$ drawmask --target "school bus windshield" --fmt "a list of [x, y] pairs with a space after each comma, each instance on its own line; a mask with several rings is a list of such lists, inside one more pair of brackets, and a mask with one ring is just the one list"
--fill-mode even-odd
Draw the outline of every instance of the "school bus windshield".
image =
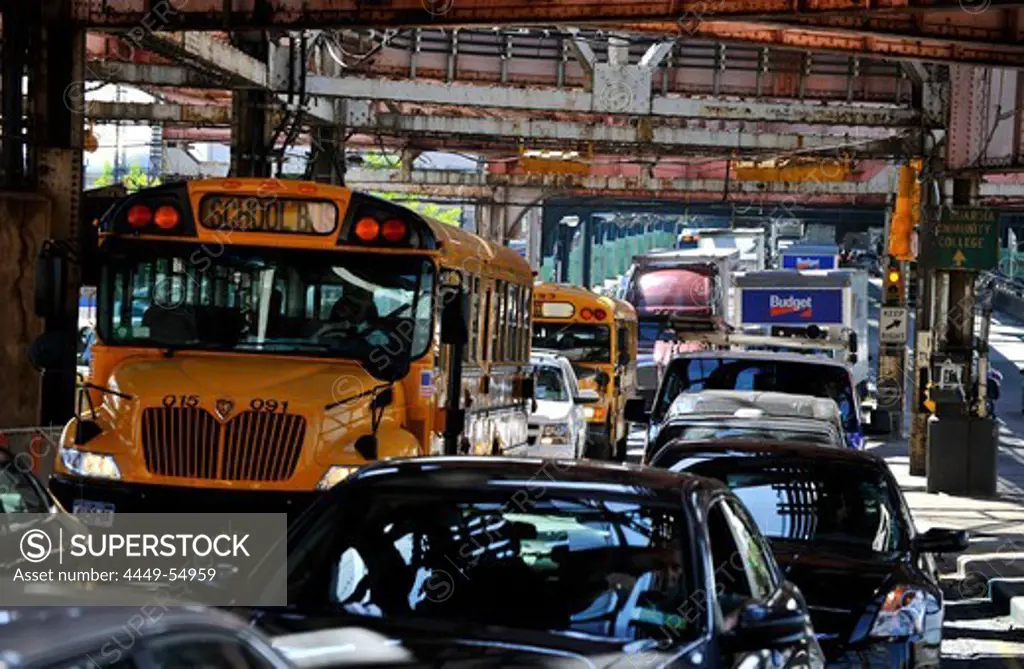
[[104, 343], [119, 345], [334, 357], [363, 357], [374, 347], [386, 344], [393, 332], [405, 332], [412, 340], [412, 358], [424, 355], [430, 340], [434, 267], [428, 259], [393, 255], [385, 263], [376, 255], [330, 251], [289, 250], [260, 247], [233, 247], [205, 248], [198, 245], [129, 243], [116, 244], [106, 255], [101, 279], [98, 327]]
[[548, 323], [535, 321], [533, 329], [533, 349], [554, 349], [572, 362], [610, 363], [611, 358], [611, 329], [606, 325]]

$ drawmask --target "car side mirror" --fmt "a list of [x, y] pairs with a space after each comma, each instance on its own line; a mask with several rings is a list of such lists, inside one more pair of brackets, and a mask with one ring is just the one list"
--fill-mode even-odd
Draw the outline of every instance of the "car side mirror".
[[958, 553], [967, 550], [969, 543], [969, 535], [968, 531], [934, 528], [917, 536], [913, 542], [914, 550], [923, 553]]
[[631, 398], [626, 401], [624, 408], [624, 417], [628, 422], [644, 424], [648, 423], [650, 419], [650, 414], [647, 409], [645, 398]]
[[763, 650], [780, 650], [793, 647], [803, 641], [811, 622], [806, 612], [802, 610], [775, 609], [756, 602], [745, 604], [740, 612], [735, 628], [725, 636], [724, 642], [731, 652], [743, 652]]
[[592, 389], [582, 389], [576, 397], [574, 397], [574, 403], [579, 404], [591, 404], [599, 402], [601, 398], [599, 393]]

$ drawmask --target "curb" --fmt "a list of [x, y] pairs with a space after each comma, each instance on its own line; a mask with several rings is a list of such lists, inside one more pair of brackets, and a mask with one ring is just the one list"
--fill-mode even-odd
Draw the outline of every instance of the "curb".
[[1024, 627], [1024, 578], [1017, 579], [994, 579], [989, 582], [990, 595], [994, 611], [998, 616], [1012, 615], [1013, 600], [1018, 600], [1018, 605], [1020, 609], [1019, 623]]
[[1010, 617], [1011, 627], [1015, 629], [1024, 629], [1024, 597], [1017, 596], [1019, 597], [1013, 597], [1010, 602]]

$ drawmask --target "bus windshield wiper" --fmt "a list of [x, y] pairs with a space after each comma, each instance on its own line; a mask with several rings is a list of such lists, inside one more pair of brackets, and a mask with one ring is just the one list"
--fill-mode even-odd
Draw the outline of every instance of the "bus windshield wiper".
[[127, 400], [135, 399], [132, 395], [120, 392], [107, 387], [94, 384], [90, 382], [80, 382], [78, 387], [90, 390], [94, 390], [106, 394], [117, 396]]
[[392, 384], [385, 383], [376, 386], [368, 390], [334, 402], [325, 405], [324, 410], [328, 411], [347, 403], [367, 396], [374, 395], [380, 391], [389, 387]]

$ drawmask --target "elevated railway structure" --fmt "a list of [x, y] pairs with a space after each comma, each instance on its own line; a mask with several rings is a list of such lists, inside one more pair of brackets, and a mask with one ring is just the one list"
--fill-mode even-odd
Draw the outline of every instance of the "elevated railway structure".
[[[82, 198], [82, 155], [96, 143], [87, 128], [99, 123], [145, 123], [159, 128], [155, 142], [230, 142], [232, 175], [279, 176], [289, 147], [310, 146], [307, 178], [477, 204], [477, 230], [499, 241], [542, 226], [544, 201], [559, 198], [560, 213], [573, 199], [782, 208], [849, 206], [881, 210], [894, 187], [893, 165], [924, 158], [928, 175], [969, 179], [975, 201], [1010, 209], [1024, 206], [1024, 190], [1014, 173], [1024, 166], [1020, 67], [1024, 66], [1024, 9], [1006, 0], [805, 0], [642, 1], [396, 0], [371, 4], [318, 0], [57, 0], [44, 3], [2, 2], [2, 129], [0, 167], [3, 256], [0, 276], [11, 289], [0, 318], [15, 325], [2, 334], [0, 367], [20, 393], [4, 410], [15, 424], [35, 424], [37, 375], [18, 354], [39, 332], [63, 328], [32, 315], [32, 260], [47, 237], [74, 244], [88, 223]], [[436, 150], [469, 154], [479, 166], [473, 174], [425, 173], [415, 167], [418, 154]], [[348, 165], [345, 151], [392, 151], [398, 162], [378, 172]], [[94, 88], [111, 84], [130, 86], [152, 95], [152, 103], [93, 100]], [[829, 176], [833, 164], [845, 165], [841, 177]]]

